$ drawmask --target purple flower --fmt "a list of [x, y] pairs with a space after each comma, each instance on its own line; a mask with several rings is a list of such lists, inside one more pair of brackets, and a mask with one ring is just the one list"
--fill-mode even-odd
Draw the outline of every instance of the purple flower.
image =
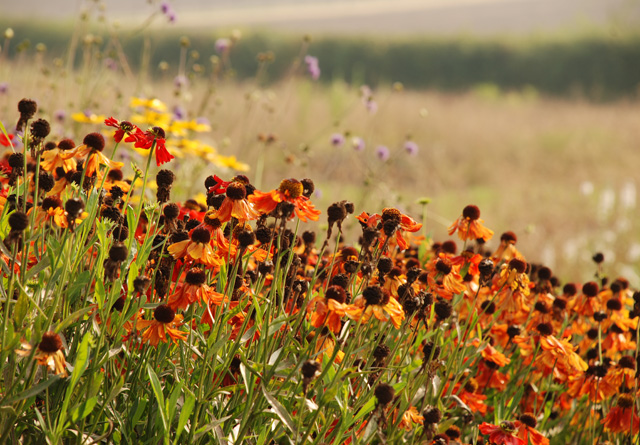
[[375, 151], [376, 155], [380, 160], [384, 162], [388, 160], [390, 156], [390, 152], [388, 148], [385, 146], [381, 145], [377, 147]]
[[336, 133], [331, 136], [331, 144], [336, 147], [340, 147], [344, 144], [345, 140], [344, 135], [340, 133]]
[[227, 38], [220, 38], [218, 39], [217, 39], [214, 45], [215, 49], [215, 51], [219, 53], [219, 54], [223, 54], [227, 52], [229, 49], [231, 45], [231, 41]]
[[181, 106], [177, 105], [173, 107], [173, 118], [176, 120], [184, 120], [186, 115], [185, 111]]
[[179, 75], [174, 78], [174, 86], [179, 89], [188, 85], [188, 79], [183, 75]]
[[408, 140], [406, 142], [405, 140], [404, 148], [407, 153], [411, 156], [415, 156], [418, 152], [419, 148], [417, 144], [414, 141]]
[[377, 102], [371, 98], [369, 98], [366, 102], [366, 107], [369, 112], [369, 113], [374, 114], [377, 112], [378, 108]]
[[357, 151], [363, 151], [365, 148], [365, 143], [363, 139], [359, 137], [353, 137], [351, 142], [352, 144], [353, 149]]
[[161, 11], [167, 18], [170, 23], [174, 23], [176, 20], [176, 16], [175, 12], [171, 6], [169, 2], [165, 1], [161, 3]]
[[320, 78], [321, 71], [319, 67], [318, 60], [317, 58], [309, 55], [307, 55], [304, 60], [307, 66], [307, 69], [310, 75], [313, 80], [318, 80], [319, 76]]
[[0, 94], [6, 94], [9, 88], [9, 84], [7, 82], [3, 82], [1, 83], [0, 84]]
[[105, 58], [103, 62], [105, 67], [110, 70], [115, 71], [118, 69], [118, 63], [112, 58], [108, 57], [106, 58]]
[[67, 113], [63, 110], [60, 109], [60, 110], [55, 111], [54, 116], [53, 114], [55, 121], [56, 121], [61, 123], [65, 121]]

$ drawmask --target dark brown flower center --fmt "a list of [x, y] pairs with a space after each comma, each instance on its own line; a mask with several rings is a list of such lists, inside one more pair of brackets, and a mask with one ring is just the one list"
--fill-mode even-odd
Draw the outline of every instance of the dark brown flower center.
[[53, 353], [62, 349], [62, 342], [61, 338], [57, 333], [53, 332], [44, 333], [41, 341], [38, 346], [39, 350], [46, 353]]
[[166, 324], [171, 323], [175, 318], [175, 313], [173, 309], [169, 306], [165, 304], [157, 306], [154, 312], [154, 318], [159, 322]]
[[278, 190], [285, 195], [291, 199], [295, 199], [301, 196], [304, 190], [304, 187], [302, 183], [295, 179], [291, 178], [289, 179], [285, 179], [281, 181], [280, 185]]

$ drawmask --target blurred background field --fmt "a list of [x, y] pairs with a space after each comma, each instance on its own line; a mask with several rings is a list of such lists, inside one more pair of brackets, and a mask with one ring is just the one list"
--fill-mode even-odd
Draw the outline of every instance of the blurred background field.
[[[212, 131], [197, 136], [200, 142], [214, 147], [219, 156], [234, 156], [250, 168], [246, 173], [260, 189], [274, 189], [283, 177], [312, 178], [318, 188], [314, 201], [323, 212], [332, 202], [347, 199], [355, 203], [357, 211], [379, 212], [384, 206], [395, 206], [419, 220], [426, 213], [425, 233], [443, 240], [447, 227], [467, 204], [477, 204], [487, 225], [497, 233], [488, 248], [496, 247], [500, 233], [510, 229], [519, 235], [519, 247], [529, 261], [549, 265], [562, 280], [590, 280], [595, 269], [590, 256], [597, 251], [605, 253], [605, 272], [613, 278], [622, 274], [638, 286], [640, 250], [637, 198], [640, 128], [638, 93], [640, 78], [640, 35], [637, 31], [638, 3], [633, 1], [530, 1], [370, 2], [307, 1], [296, 5], [283, 2], [235, 2], [189, 2], [77, 3], [77, 8], [61, 2], [5, 4], [0, 29], [12, 28], [13, 36], [3, 39], [0, 57], [0, 119], [9, 130], [17, 117], [16, 104], [23, 96], [38, 100], [41, 115], [52, 120], [55, 137], [71, 136], [77, 140], [103, 125], [73, 121], [75, 112], [127, 119], [131, 114], [130, 97], [160, 98], [174, 115], [210, 122]], [[212, 172], [230, 178], [235, 170], [183, 156], [168, 165], [178, 174], [180, 188], [173, 198], [183, 200], [203, 192], [202, 179]], [[317, 82], [310, 77], [303, 57], [317, 56], [321, 72]], [[348, 241], [357, 239], [358, 223], [350, 217]]]

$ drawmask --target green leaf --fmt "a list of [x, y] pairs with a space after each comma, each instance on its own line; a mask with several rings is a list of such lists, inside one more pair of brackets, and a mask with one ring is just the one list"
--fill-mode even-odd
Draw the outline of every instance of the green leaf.
[[192, 412], [195, 405], [195, 397], [191, 395], [187, 396], [181, 409], [177, 428], [176, 432], [175, 443], [179, 443], [178, 440]]
[[70, 380], [68, 391], [68, 396], [72, 392], [88, 365], [90, 348], [90, 343], [91, 345], [93, 339], [91, 334], [87, 332], [83, 337], [77, 352], [76, 359], [74, 365], [74, 369], [71, 375]]
[[150, 380], [154, 394], [156, 398], [158, 404], [164, 431], [168, 432], [169, 429], [165, 403], [161, 385], [157, 375], [149, 363], [147, 363], [147, 370]]
[[95, 279], [94, 293], [99, 310], [100, 309], [102, 309], [104, 305], [105, 297], [106, 294], [104, 284], [102, 280], [98, 279], [96, 281]]
[[13, 318], [14, 324], [18, 330], [22, 327], [23, 321], [28, 312], [29, 306], [29, 300], [24, 290], [19, 291], [19, 296], [14, 307], [14, 313]]
[[87, 306], [71, 314], [64, 320], [56, 326], [55, 332], [61, 332], [74, 322], [82, 317], [93, 309], [91, 306]]
[[284, 406], [274, 397], [267, 390], [263, 384], [261, 384], [261, 388], [264, 395], [271, 407], [278, 417], [283, 423], [292, 433], [296, 434], [295, 425], [292, 419]]
[[166, 402], [166, 410], [168, 414], [167, 418], [171, 421], [174, 417], [174, 413], [177, 406], [177, 401], [182, 392], [182, 382], [178, 382], [174, 386], [174, 388], [169, 398]]
[[35, 396], [43, 391], [47, 388], [61, 379], [58, 375], [53, 375], [48, 379], [40, 382], [26, 391], [18, 395], [5, 402], [8, 404], [12, 404], [19, 401], [27, 399], [31, 397]]
[[97, 403], [97, 397], [93, 396], [84, 402], [75, 407], [72, 411], [71, 415], [71, 419], [72, 423], [76, 423], [78, 421], [83, 419], [91, 413]]

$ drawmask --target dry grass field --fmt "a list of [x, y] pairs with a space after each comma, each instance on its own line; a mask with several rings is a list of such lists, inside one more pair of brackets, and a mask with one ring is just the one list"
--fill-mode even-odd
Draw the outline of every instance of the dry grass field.
[[[461, 95], [391, 89], [371, 92], [377, 110], [373, 114], [364, 103], [361, 89], [337, 82], [328, 87], [313, 83], [301, 74], [268, 89], [223, 78], [212, 83], [196, 78], [177, 93], [171, 79], [154, 83], [143, 77], [126, 78], [98, 69], [89, 61], [84, 72], [68, 76], [61, 67], [17, 60], [0, 68], [9, 88], [0, 97], [0, 119], [9, 127], [15, 114], [15, 103], [24, 96], [33, 96], [40, 104], [42, 111], [52, 117], [60, 109], [68, 115], [88, 109], [97, 114], [126, 118], [131, 112], [128, 106], [130, 96], [159, 97], [171, 108], [179, 105], [190, 118], [205, 117], [212, 125], [212, 132], [200, 136], [201, 141], [214, 145], [220, 154], [236, 156], [251, 167], [248, 175], [260, 188], [274, 188], [282, 177], [312, 178], [316, 182], [318, 207], [325, 210], [330, 203], [347, 198], [356, 204], [356, 211], [378, 212], [385, 206], [398, 206], [419, 219], [423, 213], [419, 198], [430, 197], [425, 231], [436, 240], [445, 237], [447, 226], [467, 204], [478, 204], [487, 225], [499, 235], [508, 229], [517, 233], [522, 250], [529, 253], [529, 261], [546, 263], [564, 280], [588, 280], [592, 253], [605, 252], [605, 269], [610, 276], [624, 275], [638, 282], [636, 260], [640, 253], [636, 201], [640, 109], [636, 100], [601, 103], [540, 97], [535, 91], [504, 92], [488, 84]], [[184, 175], [201, 178], [220, 170], [182, 159]], [[96, 126], [77, 123], [73, 126], [54, 125], [54, 132], [74, 127], [77, 139]], [[184, 199], [202, 191], [200, 179], [191, 182], [191, 188], [182, 192]], [[419, 145], [418, 153], [410, 156], [403, 147], [408, 138]], [[377, 146], [388, 146], [391, 156], [384, 162], [376, 156]], [[331, 137], [338, 132], [347, 139], [341, 147], [331, 145]], [[361, 137], [367, 148], [358, 152], [352, 146], [352, 137]], [[357, 221], [351, 217], [346, 227], [359, 231]], [[260, 142], [260, 135], [276, 137], [273, 143]], [[215, 87], [208, 97], [207, 87]]]

